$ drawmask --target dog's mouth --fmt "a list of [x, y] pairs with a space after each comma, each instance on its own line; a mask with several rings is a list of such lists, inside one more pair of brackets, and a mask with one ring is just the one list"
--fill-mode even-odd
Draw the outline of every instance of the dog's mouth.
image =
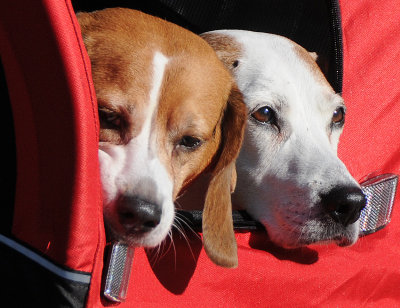
[[108, 222], [109, 223], [105, 223], [105, 227], [107, 242], [112, 241], [118, 241], [127, 243], [130, 245], [134, 244], [137, 241], [144, 236], [145, 236], [145, 233], [141, 232], [137, 233], [133, 232], [130, 230], [126, 230], [121, 226]]
[[325, 217], [320, 220], [313, 220], [306, 223], [302, 230], [306, 237], [310, 238], [312, 243], [335, 243], [337, 246], [342, 247], [351, 246], [357, 241], [359, 233], [359, 225], [357, 221], [352, 224], [345, 226], [337, 222], [330, 218]]
[[346, 236], [342, 235], [340, 236], [335, 236], [330, 239], [301, 239], [298, 241], [298, 245], [293, 246], [292, 248], [297, 248], [314, 244], [328, 244], [335, 243], [337, 246], [342, 247], [350, 246], [354, 244], [354, 241]]
[[333, 239], [337, 246], [342, 247], [350, 246], [354, 244], [354, 241], [347, 237], [343, 236], [338, 236]]
[[334, 243], [335, 244], [340, 247], [345, 247], [353, 245], [355, 241], [352, 239], [346, 236], [342, 235], [343, 236], [335, 236], [331, 238], [322, 238], [318, 239], [314, 238], [300, 238], [296, 241], [287, 241], [289, 242], [281, 241], [277, 242], [273, 240], [274, 243], [284, 248], [289, 249], [295, 249], [306, 246], [310, 245], [317, 244], [321, 245]]
[[156, 247], [160, 242], [155, 242], [152, 238], [152, 232], [155, 230], [149, 230], [145, 231], [143, 230], [139, 230], [136, 228], [130, 228], [128, 229], [117, 226], [105, 223], [106, 236], [107, 242], [116, 241], [125, 243], [131, 246]]
[[126, 242], [130, 242], [139, 241], [143, 238], [147, 236], [152, 230], [144, 231], [144, 230], [133, 227], [128, 229], [124, 228], [120, 231], [112, 231], [108, 233], [110, 233], [110, 237], [112, 237], [115, 239], [120, 239]]
[[262, 222], [266, 229], [272, 242], [286, 249], [294, 249], [314, 244], [329, 244], [333, 243], [340, 247], [344, 247], [353, 245], [357, 241], [359, 233], [358, 221], [351, 225], [345, 227], [335, 222], [331, 219], [324, 218], [326, 219], [314, 220], [310, 220], [304, 223], [290, 221], [286, 221], [281, 225], [272, 228], [268, 222]]

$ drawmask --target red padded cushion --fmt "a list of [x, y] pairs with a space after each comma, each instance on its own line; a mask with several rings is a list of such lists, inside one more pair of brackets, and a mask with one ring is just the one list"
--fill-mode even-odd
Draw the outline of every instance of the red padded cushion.
[[1, 22], [0, 27], [0, 43], [1, 57], [5, 70], [14, 117], [17, 149], [17, 181], [13, 233], [19, 239], [59, 264], [64, 265], [76, 270], [91, 272], [96, 255], [102, 251], [103, 230], [101, 192], [97, 154], [98, 140], [98, 128], [97, 109], [91, 77], [89, 60], [84, 49], [75, 15], [69, 1], [3, 1], [0, 5]]

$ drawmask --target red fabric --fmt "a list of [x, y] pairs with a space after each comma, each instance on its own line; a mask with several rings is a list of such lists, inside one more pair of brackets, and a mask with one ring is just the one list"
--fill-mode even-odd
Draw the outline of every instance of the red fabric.
[[341, 1], [342, 13], [344, 53], [344, 72], [343, 95], [348, 107], [348, 116], [340, 146], [339, 153], [348, 167], [356, 178], [360, 179], [372, 172], [377, 173], [395, 172], [399, 174], [400, 166], [400, 125], [398, 125], [400, 116], [400, 72], [399, 68], [400, 54], [400, 7], [396, 1], [376, 1], [371, 0], [367, 1]]
[[90, 73], [90, 67], [86, 52], [82, 52], [83, 46], [75, 16], [69, 1], [46, 0], [48, 1], [0, 1], [0, 8], [0, 48], [12, 105], [15, 125], [17, 149], [17, 182], [13, 232], [16, 237], [49, 257], [58, 263], [76, 270], [92, 272], [93, 262], [99, 250], [99, 245], [104, 237], [101, 204], [101, 194], [97, 156], [98, 132], [97, 108]]
[[[16, 126], [18, 165], [17, 196], [14, 235], [58, 262], [74, 269], [93, 272], [91, 287], [87, 307], [108, 306], [100, 297], [100, 287], [104, 240], [97, 155], [97, 122], [92, 81], [91, 82], [87, 55], [83, 52], [76, 21], [68, 1], [47, 0], [40, 2], [20, 1], [0, 1], [0, 49], [10, 91]], [[136, 250], [127, 302], [118, 307], [138, 306], [143, 307], [255, 307], [395, 307], [400, 305], [400, 202], [397, 197], [391, 224], [383, 230], [363, 238], [354, 247], [340, 248], [333, 246], [312, 246], [294, 251], [286, 251], [269, 243], [265, 234], [237, 233], [239, 267], [233, 270], [216, 267], [206, 256], [200, 242], [194, 235], [189, 235], [190, 249], [186, 241], [177, 236], [166, 254], [163, 248], [159, 255], [147, 255], [142, 248]], [[398, 63], [400, 48], [400, 8], [395, 1], [369, 1], [341, 1], [344, 41], [344, 95], [348, 108], [347, 124], [340, 145], [339, 154], [356, 178], [360, 179], [372, 172], [382, 173], [389, 172], [400, 173], [400, 138], [398, 122], [400, 110], [400, 85]]]

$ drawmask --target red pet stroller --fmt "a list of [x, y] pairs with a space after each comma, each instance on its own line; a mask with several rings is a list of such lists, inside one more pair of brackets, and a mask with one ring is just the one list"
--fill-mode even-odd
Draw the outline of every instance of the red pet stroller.
[[[0, 272], [3, 282], [2, 307], [102, 307], [116, 305], [102, 297], [103, 264], [106, 240], [103, 225], [101, 191], [97, 156], [98, 128], [97, 107], [90, 69], [90, 62], [83, 45], [74, 10], [91, 10], [109, 6], [126, 6], [168, 19], [197, 33], [213, 29], [236, 28], [276, 33], [288, 36], [305, 47], [325, 56], [329, 63], [328, 79], [336, 90], [342, 93], [348, 108], [346, 126], [339, 147], [339, 155], [355, 178], [360, 181], [380, 174], [400, 174], [400, 22], [400, 7], [396, 1], [304, 1], [276, 0], [194, 1], [153, 0], [149, 1], [109, 1], [90, 3], [66, 0], [20, 1], [0, 2], [1, 99], [4, 115], [2, 122], [4, 168], [1, 176], [2, 202], [0, 221]], [[136, 249], [126, 300], [120, 307], [311, 307], [400, 307], [400, 205], [397, 197], [394, 204], [390, 223], [383, 229], [363, 237], [352, 247], [340, 248], [333, 245], [321, 246], [314, 245], [293, 251], [284, 250], [271, 244], [266, 233], [250, 220], [236, 234], [238, 245], [239, 265], [238, 269], [225, 269], [216, 266], [207, 258], [198, 238], [189, 234], [188, 242], [176, 235], [174, 242], [175, 247], [156, 259], [143, 249]]]

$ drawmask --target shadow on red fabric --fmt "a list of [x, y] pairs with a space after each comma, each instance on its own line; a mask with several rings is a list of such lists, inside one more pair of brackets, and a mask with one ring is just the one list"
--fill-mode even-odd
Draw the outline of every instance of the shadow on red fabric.
[[295, 249], [287, 249], [280, 247], [276, 245], [268, 239], [267, 232], [252, 232], [249, 241], [249, 246], [254, 249], [265, 251], [269, 253], [279, 260], [286, 260], [305, 265], [315, 264], [319, 259], [317, 251], [307, 247], [303, 247]]
[[[169, 238], [160, 248], [150, 249], [146, 250], [147, 258], [153, 272], [163, 287], [172, 293], [178, 295], [183, 294], [188, 286], [197, 266], [198, 259], [202, 248], [202, 241], [200, 236], [196, 233], [186, 234], [185, 237], [180, 233], [175, 231], [173, 235], [173, 242]], [[285, 249], [274, 244], [269, 240], [266, 232], [252, 232], [249, 239], [249, 245], [251, 248], [264, 251], [272, 255], [277, 259], [290, 261], [298, 264], [309, 265], [316, 263], [319, 259], [317, 251], [307, 247], [295, 249]]]
[[161, 284], [172, 293], [178, 295], [183, 293], [186, 289], [191, 279], [196, 268], [198, 259], [202, 248], [202, 241], [199, 234], [189, 231], [184, 235], [175, 230], [172, 237], [173, 241], [170, 238], [166, 240], [164, 244], [158, 248], [146, 250], [146, 254], [153, 272]]

